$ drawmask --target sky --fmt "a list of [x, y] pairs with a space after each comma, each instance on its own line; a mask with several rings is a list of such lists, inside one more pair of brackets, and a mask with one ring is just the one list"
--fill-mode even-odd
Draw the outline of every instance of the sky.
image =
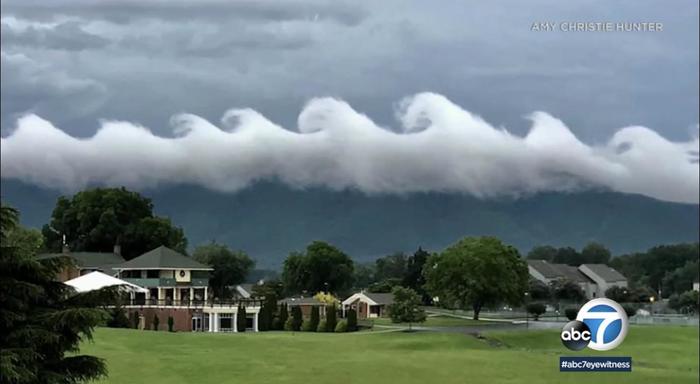
[[[461, 191], [480, 196], [560, 190], [596, 185], [671, 201], [698, 202], [698, 1], [680, 0], [672, 6], [660, 1], [380, 1], [137, 1], [87, 0], [59, 1], [6, 0], [1, 3], [2, 53], [1, 87], [2, 175], [46, 186], [75, 188], [97, 182], [138, 187], [190, 181], [220, 190], [236, 191], [259, 179], [276, 178], [293, 185], [317, 185], [394, 193], [431, 190]], [[533, 31], [533, 23], [648, 22], [664, 24], [661, 32], [611, 32]]]

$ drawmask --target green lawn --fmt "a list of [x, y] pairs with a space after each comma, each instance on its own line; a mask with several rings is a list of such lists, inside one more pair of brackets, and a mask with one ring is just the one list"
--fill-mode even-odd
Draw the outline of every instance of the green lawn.
[[[431, 316], [427, 317], [426, 321], [422, 323], [414, 323], [413, 326], [438, 327], [449, 327], [466, 326], [485, 325], [494, 324], [494, 322], [484, 321], [478, 320], [480, 321], [464, 318], [454, 317], [438, 315], [439, 316]], [[372, 323], [379, 325], [408, 326], [408, 323], [392, 323], [391, 319], [387, 318], [377, 318], [362, 322], [367, 324]]]
[[417, 332], [413, 333], [372, 331], [350, 334], [285, 333], [279, 332], [232, 334], [197, 334], [108, 329], [98, 329], [93, 342], [84, 343], [82, 352], [107, 358], [110, 375], [104, 383], [145, 383], [149, 384], [210, 383], [364, 383], [595, 383], [698, 383], [698, 327], [636, 327], [632, 326], [623, 346], [605, 355], [633, 356], [633, 372], [593, 373], [560, 373], [557, 365], [559, 355], [602, 355], [589, 350], [577, 353], [566, 350], [558, 341], [558, 331], [502, 332], [489, 335], [495, 341], [489, 342], [466, 335], [451, 333]]

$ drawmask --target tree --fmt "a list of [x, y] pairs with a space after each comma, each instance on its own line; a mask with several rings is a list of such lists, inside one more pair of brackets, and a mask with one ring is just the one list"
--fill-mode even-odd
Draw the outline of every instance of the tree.
[[581, 252], [581, 264], [607, 264], [610, 260], [611, 256], [611, 252], [603, 245], [595, 242], [591, 242], [584, 247]]
[[368, 287], [368, 291], [372, 293], [388, 293], [392, 292], [393, 288], [402, 285], [402, 280], [397, 278], [389, 278], [381, 281], [373, 283]]
[[336, 306], [333, 304], [331, 304], [326, 306], [326, 331], [329, 332], [334, 332], [337, 322], [336, 310]]
[[535, 246], [527, 255], [527, 259], [534, 260], [545, 260], [549, 262], [553, 261], [557, 253], [557, 248], [547, 245], [541, 246]]
[[119, 305], [115, 305], [110, 312], [110, 317], [107, 322], [107, 327], [118, 328], [130, 328], [131, 324], [129, 320], [123, 307]]
[[62, 238], [65, 234], [67, 244], [72, 251], [90, 251], [111, 252], [115, 244], [120, 244], [123, 256], [128, 260], [159, 246], [164, 245], [182, 253], [186, 252], [187, 242], [182, 229], [173, 226], [170, 219], [154, 216], [152, 201], [137, 193], [129, 191], [124, 188], [96, 188], [80, 192], [69, 198], [63, 196], [58, 199], [49, 223], [43, 227], [42, 232], [46, 240], [46, 248], [57, 253], [62, 249]]
[[532, 300], [536, 300], [545, 301], [550, 300], [552, 295], [549, 287], [545, 284], [538, 280], [531, 279], [528, 284], [529, 286], [528, 290], [529, 296]]
[[423, 268], [430, 254], [420, 247], [412, 256], [409, 256], [406, 262], [406, 272], [403, 281], [403, 286], [410, 288], [417, 292], [421, 296], [421, 300], [424, 305], [428, 305], [432, 302], [430, 295], [428, 295], [424, 287], [425, 283], [425, 278], [423, 274]]
[[421, 299], [417, 292], [411, 288], [395, 287], [392, 292], [394, 297], [393, 303], [389, 307], [390, 316], [393, 323], [408, 323], [410, 331], [413, 323], [418, 323], [426, 321], [426, 313], [421, 307]]
[[168, 327], [168, 331], [170, 332], [174, 332], [174, 319], [172, 316], [168, 316], [167, 323]]
[[159, 329], [159, 325], [160, 321], [158, 315], [156, 314], [155, 313], [152, 322], [152, 326], [154, 331], [158, 331]]
[[312, 332], [316, 332], [320, 319], [319, 307], [317, 306], [312, 306], [311, 310], [309, 323], [309, 327]]
[[520, 304], [528, 287], [528, 270], [525, 262], [514, 247], [505, 245], [499, 240], [493, 237], [481, 237], [477, 238], [466, 238], [449, 247], [441, 253], [430, 256], [424, 268], [427, 291], [439, 298], [440, 303], [455, 308], [471, 308], [474, 313], [474, 319], [478, 320], [481, 309], [486, 305], [501, 303], [516, 305]]
[[677, 294], [672, 295], [669, 300], [669, 307], [681, 313], [688, 314], [693, 314], [698, 313], [700, 302], [698, 301], [700, 300], [698, 291], [687, 291], [679, 295]]
[[287, 304], [281, 304], [280, 307], [279, 313], [277, 317], [278, 322], [279, 326], [278, 330], [282, 330], [288, 318], [288, 311]]
[[93, 356], [78, 354], [81, 341], [91, 339], [94, 327], [108, 319], [108, 314], [97, 306], [116, 298], [116, 290], [109, 289], [78, 294], [70, 287], [54, 280], [55, 276], [69, 261], [61, 257], [38, 261], [27, 248], [8, 244], [7, 235], [18, 227], [18, 213], [15, 209], [2, 205], [0, 209], [0, 323], [2, 327], [0, 334], [0, 381], [19, 384], [32, 383], [77, 383], [96, 379], [106, 376], [107, 370], [103, 360]]
[[230, 293], [226, 291], [228, 286], [232, 286], [244, 282], [247, 275], [254, 266], [254, 261], [245, 253], [241, 251], [233, 252], [225, 245], [212, 242], [209, 244], [197, 247], [193, 253], [194, 259], [210, 266], [214, 269], [211, 274], [208, 283], [219, 299], [230, 298]]
[[553, 258], [552, 262], [555, 263], [565, 264], [574, 266], [578, 266], [582, 263], [582, 259], [580, 253], [575, 249], [571, 247], [561, 247], [563, 248], [558, 248], [556, 253]]
[[24, 254], [37, 254], [44, 249], [44, 238], [42, 234], [39, 230], [31, 228], [27, 228], [17, 225], [12, 230], [8, 231], [6, 241], [9, 246], [20, 248], [20, 251]]
[[246, 311], [245, 307], [241, 304], [239, 304], [237, 311], [236, 317], [236, 321], [237, 331], [240, 332], [245, 332], [246, 330], [247, 324]]
[[553, 297], [557, 300], [565, 300], [569, 301], [578, 302], [585, 300], [586, 296], [582, 289], [579, 285], [572, 281], [567, 279], [558, 279], [551, 282], [551, 290]]
[[628, 289], [629, 288], [617, 286], [612, 286], [605, 291], [605, 297], [615, 301], [619, 303], [627, 302], [631, 301]]
[[353, 332], [358, 330], [357, 314], [355, 310], [353, 309], [349, 309], [347, 313], [347, 329], [349, 332]]
[[698, 260], [693, 260], [687, 262], [682, 266], [666, 272], [662, 280], [662, 291], [667, 295], [675, 293], [680, 294], [692, 288], [692, 283], [699, 280], [699, 265]]
[[354, 265], [353, 280], [355, 290], [360, 290], [366, 288], [376, 281], [375, 276], [375, 263], [359, 263]]
[[405, 254], [399, 252], [385, 257], [379, 258], [375, 261], [376, 268], [375, 277], [378, 281], [389, 279], [397, 279], [402, 280], [405, 278], [407, 270], [407, 258]]
[[301, 308], [298, 306], [294, 306], [291, 311], [292, 317], [292, 330], [295, 331], [300, 331], [303, 320]]
[[527, 312], [533, 315], [535, 321], [539, 320], [539, 317], [546, 312], [546, 307], [543, 303], [533, 302], [535, 303], [530, 303], [526, 305], [526, 308]]
[[336, 333], [343, 333], [348, 332], [347, 323], [345, 320], [339, 320], [337, 324], [334, 331]]
[[353, 271], [354, 265], [352, 259], [337, 248], [324, 242], [314, 241], [306, 248], [306, 253], [293, 253], [285, 260], [282, 277], [286, 290], [290, 293], [325, 291], [335, 293], [343, 293], [352, 285]]

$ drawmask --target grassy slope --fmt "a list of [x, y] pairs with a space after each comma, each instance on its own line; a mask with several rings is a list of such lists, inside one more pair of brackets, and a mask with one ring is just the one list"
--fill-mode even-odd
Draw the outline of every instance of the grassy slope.
[[[151, 332], [129, 330], [99, 329], [93, 343], [86, 343], [81, 352], [100, 356], [107, 359], [110, 371], [109, 383], [147, 383], [151, 384], [206, 383], [375, 383], [586, 383], [698, 383], [698, 328], [646, 327], [633, 327], [622, 346], [606, 355], [631, 355], [634, 364], [632, 373], [559, 373], [557, 365], [559, 355], [575, 355], [560, 345], [557, 331], [510, 332], [490, 335], [506, 345], [497, 347], [469, 336], [434, 333], [396, 333], [316, 334], [310, 333], [206, 334]], [[578, 355], [601, 354], [587, 351]]]
[[[474, 321], [476, 320], [462, 318], [445, 316], [429, 316], [424, 323], [414, 323], [413, 326], [436, 327], [448, 327], [469, 326], [480, 325], [478, 326], [493, 324], [495, 322], [483, 321]], [[402, 323], [398, 324], [394, 323], [388, 318], [377, 318], [375, 319], [367, 320], [367, 322], [372, 322], [377, 325], [409, 325]]]

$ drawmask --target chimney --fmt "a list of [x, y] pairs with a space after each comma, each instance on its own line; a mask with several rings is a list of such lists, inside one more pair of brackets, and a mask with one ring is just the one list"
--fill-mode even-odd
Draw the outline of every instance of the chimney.
[[113, 253], [117, 255], [121, 256], [121, 246], [119, 244], [115, 244], [113, 248]]

